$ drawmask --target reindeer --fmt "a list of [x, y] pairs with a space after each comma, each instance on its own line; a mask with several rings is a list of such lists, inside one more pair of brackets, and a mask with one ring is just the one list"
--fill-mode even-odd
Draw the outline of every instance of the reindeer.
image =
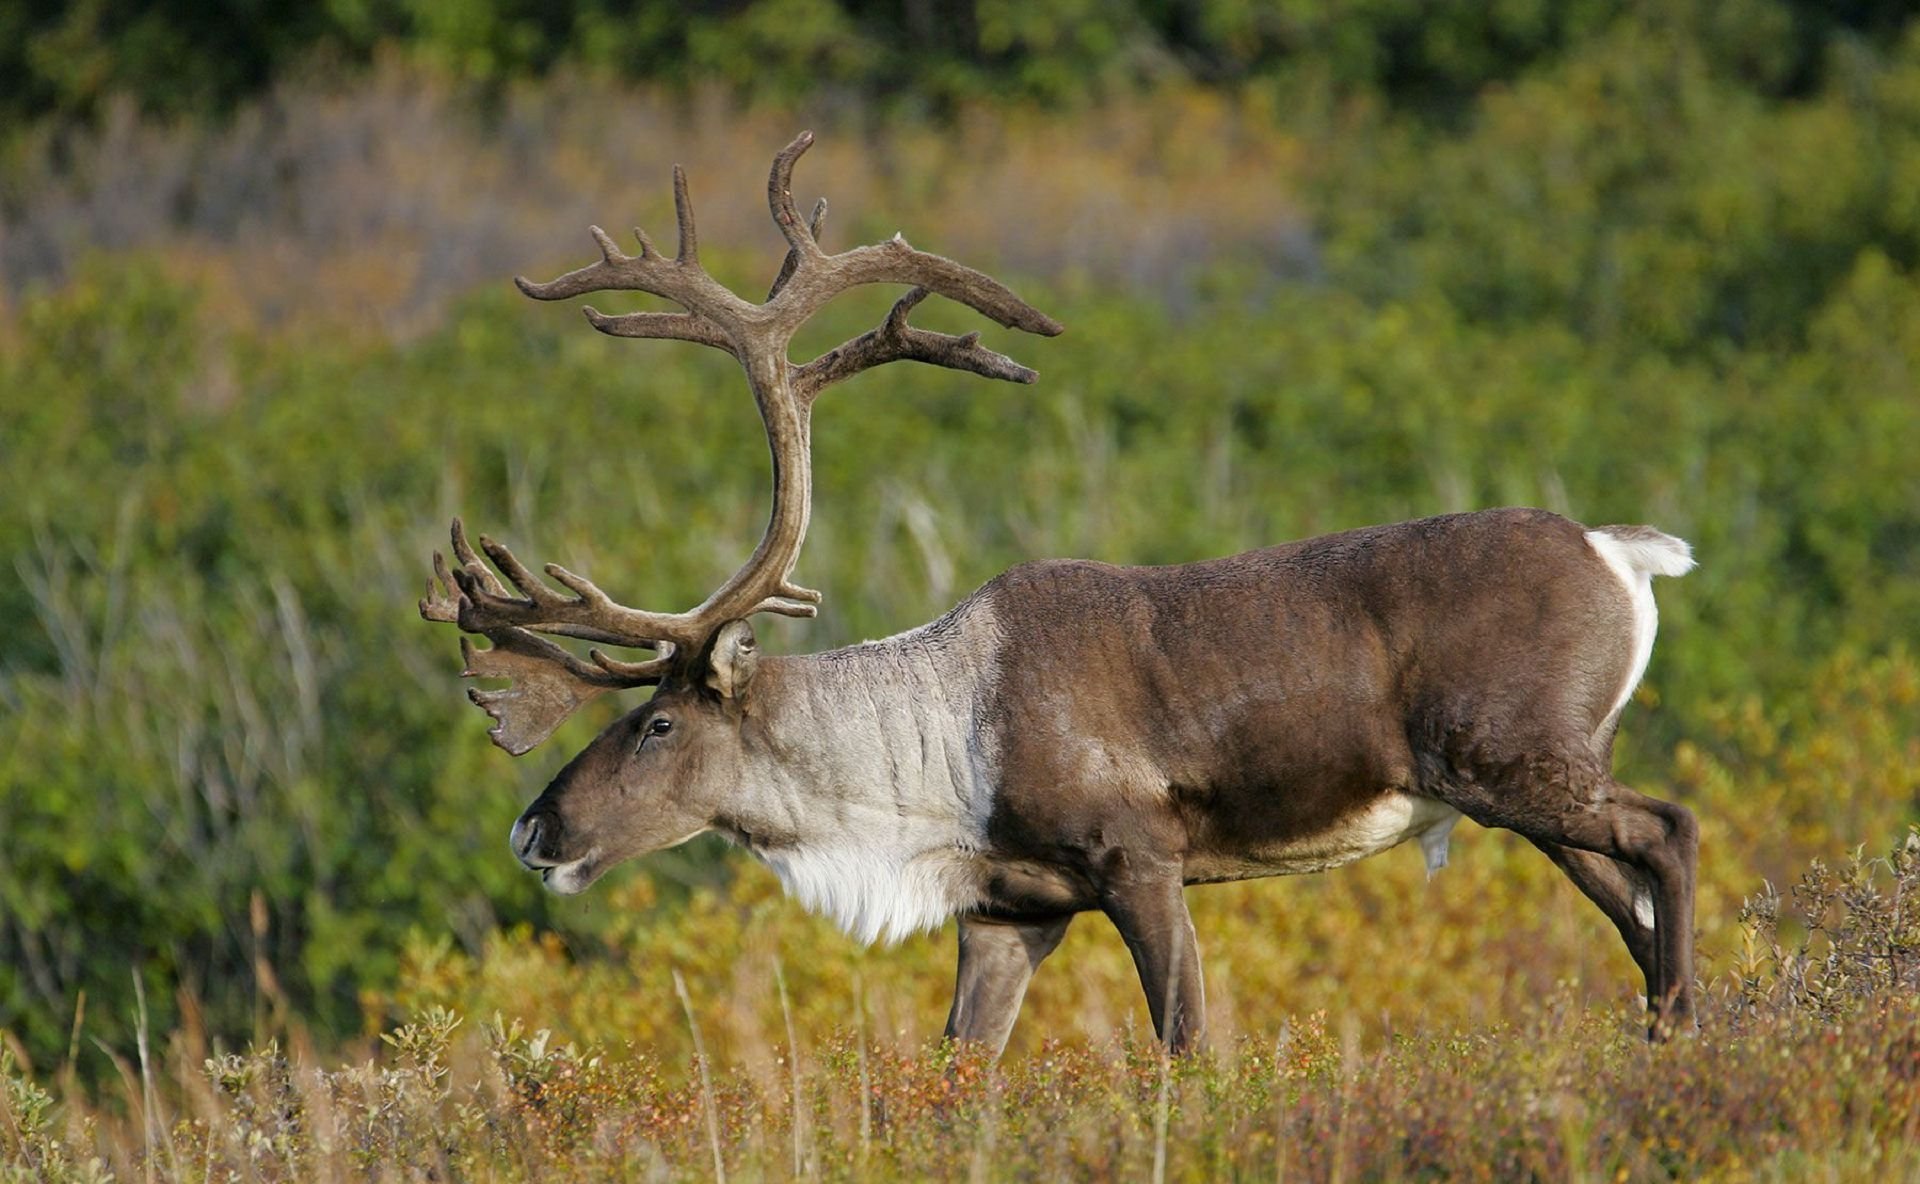
[[[906, 359], [1028, 384], [1036, 374], [978, 341], [909, 326], [908, 315], [929, 293], [951, 298], [1002, 325], [1049, 337], [1062, 327], [987, 275], [893, 240], [827, 255], [819, 244], [825, 201], [803, 222], [789, 189], [793, 166], [813, 140], [803, 133], [774, 158], [767, 198], [788, 250], [764, 304], [746, 302], [703, 271], [684, 172], [673, 173], [680, 248], [669, 259], [638, 229], [639, 255], [626, 255], [596, 226], [600, 260], [547, 283], [515, 282], [536, 300], [631, 289], [669, 299], [685, 312], [584, 313], [597, 330], [621, 337], [681, 339], [724, 351], [740, 362], [764, 423], [774, 464], [771, 521], [748, 561], [695, 609], [667, 614], [620, 605], [587, 578], [550, 563], [543, 581], [501, 544], [452, 524], [452, 567], [438, 553], [421, 615], [489, 640], [484, 650], [461, 637], [466, 677], [512, 681], [505, 690], [470, 690], [500, 748], [523, 755], [585, 701], [614, 689], [657, 688], [574, 757], [511, 827], [511, 850], [556, 893], [580, 893], [614, 864], [717, 831], [768, 865], [793, 897], [867, 944], [958, 921], [958, 972], [946, 1035], [1002, 1050], [1032, 975], [1081, 912], [1103, 911], [1131, 949], [1157, 1034], [1176, 1053], [1201, 1041], [1204, 1009], [1200, 959], [1183, 892], [1187, 885], [1331, 869], [1417, 838], [1430, 870], [1446, 863], [1449, 832], [1460, 816], [1517, 832], [1541, 849], [1612, 922], [1644, 977], [1654, 1039], [1691, 1020], [1696, 824], [1687, 808], [1641, 795], [1611, 778], [1612, 737], [1650, 658], [1657, 620], [1650, 579], [1691, 569], [1688, 544], [1646, 526], [1585, 527], [1543, 510], [1498, 509], [1354, 530], [1204, 562], [1152, 568], [1058, 559], [1020, 565], [993, 579], [937, 620], [890, 638], [807, 656], [763, 656], [748, 620], [758, 613], [813, 617], [822, 595], [791, 580], [810, 516], [810, 410], [827, 386], [883, 363]], [[870, 283], [910, 285], [878, 327], [802, 365], [787, 358], [794, 331], [836, 294]], [[573, 652], [543, 634], [654, 652], [644, 661]]]

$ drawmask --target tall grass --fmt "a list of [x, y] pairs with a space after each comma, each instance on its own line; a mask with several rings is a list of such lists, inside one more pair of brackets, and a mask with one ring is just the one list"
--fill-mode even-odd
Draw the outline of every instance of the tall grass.
[[[828, 593], [820, 620], [766, 626], [771, 648], [816, 649], [919, 624], [1010, 563], [1056, 554], [1173, 563], [1367, 522], [1518, 501], [1597, 521], [1653, 521], [1694, 541], [1704, 566], [1662, 590], [1662, 645], [1620, 743], [1624, 778], [1693, 805], [1704, 821], [1700, 948], [1717, 975], [1747, 959], [1738, 915], [1762, 883], [1902, 833], [1920, 800], [1913, 637], [1920, 634], [1920, 280], [1915, 279], [1920, 40], [1836, 62], [1830, 87], [1784, 100], [1733, 84], [1698, 47], [1632, 21], [1480, 100], [1457, 129], [1407, 125], [1362, 100], [1292, 107], [1176, 89], [1063, 115], [971, 109], [947, 125], [887, 124], [848, 104], [745, 112], [577, 77], [486, 95], [392, 64], [355, 90], [293, 80], [222, 124], [176, 125], [121, 111], [92, 132], [39, 128], [12, 137], [0, 178], [0, 898], [0, 1022], [37, 1060], [111, 1089], [145, 1029], [297, 1046], [296, 1016], [323, 1048], [445, 1008], [531, 1017], [582, 1047], [634, 1039], [677, 1066], [690, 1035], [664, 990], [680, 969], [716, 1066], [720, 1114], [734, 1063], [766, 1080], [787, 1019], [767, 983], [785, 965], [795, 1031], [819, 1048], [860, 1000], [849, 1053], [883, 1083], [886, 1050], [938, 1024], [950, 956], [935, 940], [860, 955], [708, 846], [662, 857], [578, 902], [546, 898], [501, 849], [510, 818], [613, 706], [599, 703], [527, 762], [494, 753], [458, 690], [452, 640], [413, 616], [427, 560], [453, 513], [644, 604], [691, 605], [740, 560], [765, 521], [764, 445], [736, 371], [715, 354], [595, 337], [567, 310], [520, 301], [503, 281], [583, 262], [586, 223], [666, 225], [671, 162], [690, 166], [710, 262], [745, 292], [766, 281], [780, 247], [760, 200], [767, 155], [805, 123], [823, 132], [797, 180], [832, 199], [830, 245], [892, 234], [1002, 272], [1070, 328], [1051, 342], [990, 340], [1042, 371], [1030, 389], [896, 366], [833, 391], [815, 422], [816, 517], [799, 575]], [[1605, 926], [1530, 849], [1468, 831], [1457, 864], [1432, 885], [1394, 855], [1338, 876], [1195, 892], [1225, 1046], [1320, 1010], [1380, 1032], [1498, 1025], [1564, 993], [1578, 1008], [1629, 1008], [1630, 968]], [[1142, 1023], [1129, 968], [1094, 918], [1035, 986], [1020, 1055], [1045, 1031], [1102, 1051]], [[886, 306], [883, 295], [831, 310], [799, 353], [867, 329]], [[1011, 1115], [978, 1128], [968, 1163], [1022, 1138]], [[926, 307], [929, 324], [971, 329], [963, 313]], [[1178, 1113], [1168, 1110], [1169, 1165], [1180, 1163]]]
[[[839, 995], [839, 1015], [710, 1066], [702, 1049], [685, 1056], [617, 1037], [576, 1044], [499, 1016], [479, 1023], [434, 1006], [382, 1035], [383, 1055], [326, 1062], [297, 1038], [238, 1053], [206, 1052], [192, 1028], [174, 1035], [164, 1084], [128, 1074], [124, 1111], [70, 1093], [60, 1101], [0, 1051], [0, 1147], [11, 1175], [40, 1178], [249, 1179], [962, 1179], [1107, 1178], [1343, 1180], [1840, 1180], [1904, 1178], [1920, 1162], [1920, 833], [1884, 856], [1808, 872], [1789, 895], [1754, 902], [1743, 924], [1752, 961], [1709, 982], [1701, 1029], [1667, 1046], [1646, 1046], [1630, 1010], [1582, 1005], [1568, 989], [1550, 991], [1472, 1029], [1426, 1021], [1385, 1029], [1305, 1013], [1170, 1065], [1133, 1030], [1094, 1041], [1049, 1039], [997, 1066], [973, 1052], [872, 1031], [853, 997]], [[691, 996], [674, 973], [688, 1026], [714, 1022], [716, 1003]]]

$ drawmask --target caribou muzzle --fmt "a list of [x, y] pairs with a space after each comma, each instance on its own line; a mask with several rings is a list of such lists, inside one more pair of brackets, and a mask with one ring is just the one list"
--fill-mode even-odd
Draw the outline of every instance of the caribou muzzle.
[[510, 845], [516, 857], [530, 869], [537, 870], [557, 865], [560, 861], [550, 856], [542, 840], [550, 842], [557, 837], [560, 828], [558, 817], [544, 810], [530, 809], [516, 820], [510, 833]]
[[558, 894], [571, 895], [584, 890], [597, 876], [595, 863], [597, 848], [578, 858], [567, 860], [558, 855], [562, 829], [561, 820], [557, 814], [543, 808], [536, 807], [528, 809], [515, 823], [510, 834], [510, 845], [516, 857], [530, 870], [538, 871], [547, 887]]

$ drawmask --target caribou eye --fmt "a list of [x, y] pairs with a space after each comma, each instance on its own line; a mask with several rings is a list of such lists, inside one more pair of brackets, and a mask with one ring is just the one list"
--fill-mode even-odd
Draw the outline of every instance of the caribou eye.
[[673, 726], [671, 719], [665, 716], [656, 716], [649, 720], [643, 731], [640, 742], [643, 746], [648, 739], [665, 735], [671, 731]]

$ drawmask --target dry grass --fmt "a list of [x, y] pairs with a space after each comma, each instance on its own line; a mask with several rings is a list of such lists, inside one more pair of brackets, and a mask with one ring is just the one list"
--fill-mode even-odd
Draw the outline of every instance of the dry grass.
[[[381, 1035], [381, 1053], [330, 1065], [294, 1033], [241, 1054], [207, 1052], [191, 1027], [173, 1035], [167, 1052], [121, 1062], [120, 1096], [90, 1101], [65, 1080], [58, 1103], [5, 1053], [0, 1178], [205, 1180], [476, 1179], [1171, 1179], [1766, 1180], [1911, 1178], [1920, 1149], [1920, 832], [1885, 857], [1814, 868], [1786, 895], [1756, 898], [1742, 915], [1745, 963], [1709, 982], [1701, 1031], [1666, 1046], [1646, 1046], [1629, 1009], [1586, 1005], [1564, 987], [1483, 1025], [1364, 1030], [1350, 1012], [1336, 1027], [1320, 1010], [1244, 1030], [1205, 1055], [1169, 1065], [1135, 1030], [1101, 1039], [1041, 1039], [997, 1066], [964, 1050], [889, 1036], [860, 985], [760, 1044], [718, 1059], [667, 1053], [649, 1041], [564, 1042], [517, 1019], [472, 1023], [440, 1005]], [[688, 994], [674, 968], [682, 1015], [657, 996], [640, 1002], [695, 1033], [727, 1018]]]
[[[1708, 606], [1703, 621], [1756, 650], [1831, 651], [1795, 630], [1773, 543], [1719, 526], [1723, 507], [1773, 523], [1774, 480], [1828, 471], [1834, 455], [1886, 499], [1828, 487], [1769, 531], [1855, 540], [1864, 556], [1896, 535], [1910, 294], [1894, 276], [1836, 307], [1860, 346], [1730, 382], [1710, 367], [1673, 389], [1526, 341], [1465, 333], [1451, 316], [1341, 306], [1359, 330], [1288, 338], [1281, 326], [1178, 330], [1181, 289], [1221, 260], [1296, 276], [1316, 270], [1302, 216], [1287, 201], [1303, 165], [1292, 136], [1261, 113], [1199, 94], [1161, 94], [1071, 121], [1014, 113], [964, 113], [952, 132], [864, 126], [847, 111], [740, 112], [576, 79], [481, 106], [472, 93], [395, 66], [352, 93], [293, 83], [221, 128], [169, 127], [122, 112], [93, 136], [18, 140], [0, 199], [0, 302], [59, 282], [89, 250], [156, 256], [199, 295], [203, 325], [157, 334], [146, 316], [39, 353], [47, 424], [102, 392], [101, 430], [128, 417], [111, 396], [146, 389], [159, 362], [125, 344], [206, 333], [206, 380], [180, 380], [195, 414], [208, 409], [200, 467], [155, 464], [122, 503], [124, 521], [168, 525], [183, 504], [213, 522], [244, 576], [151, 563], [129, 618], [115, 565], [119, 535], [75, 527], [17, 563], [72, 692], [44, 692], [10, 750], [20, 801], [129, 778], [129, 818], [195, 816], [193, 794], [276, 792], [292, 805], [268, 818], [331, 818], [344, 790], [386, 810], [342, 849], [411, 831], [469, 861], [466, 801], [418, 813], [418, 785], [381, 767], [406, 757], [342, 744], [346, 775], [306, 776], [321, 767], [313, 683], [356, 689], [344, 666], [409, 685], [446, 684], [445, 666], [390, 640], [447, 501], [478, 514], [455, 466], [438, 473], [444, 439], [508, 455], [504, 485], [537, 490], [547, 455], [508, 417], [494, 436], [447, 437], [431, 413], [390, 469], [340, 465], [385, 437], [341, 428], [429, 377], [495, 411], [524, 386], [602, 376], [576, 362], [522, 368], [523, 337], [489, 315], [367, 365], [254, 359], [302, 337], [344, 333], [410, 340], [478, 284], [583, 258], [586, 223], [669, 222], [668, 166], [684, 160], [719, 271], [746, 290], [779, 252], [759, 198], [768, 153], [800, 125], [824, 134], [801, 171], [803, 193], [828, 192], [830, 243], [906, 231], [920, 246], [1075, 285], [1163, 291], [1177, 309], [1166, 323], [1090, 310], [1067, 340], [1125, 338], [1143, 323], [1162, 335], [1151, 352], [1077, 359], [1043, 410], [1068, 425], [1004, 482], [1020, 488], [992, 515], [942, 493], [980, 448], [877, 483], [864, 452], [917, 454], [915, 426], [856, 447], [822, 433], [828, 496], [878, 487], [837, 538], [822, 524], [813, 555], [869, 599], [868, 618], [902, 625], [921, 596], [944, 605], [992, 548], [1149, 559], [1435, 497], [1420, 472], [1432, 464], [1441, 503], [1532, 496], [1635, 503], [1680, 528], [1657, 490], [1694, 479], [1675, 457], [1647, 493], [1582, 453], [1627, 456], [1580, 400], [1636, 411], [1628, 387], [1647, 385], [1663, 404], [1710, 409], [1723, 386], [1766, 411], [1808, 403], [1803, 370], [1836, 376], [1868, 411], [1747, 435], [1745, 403], [1699, 425], [1696, 523], [1762, 577]], [[1920, 673], [1896, 640], [1908, 601], [1861, 599], [1890, 627], [1859, 626], [1786, 705], [1720, 699], [1677, 751], [1623, 754], [1638, 783], [1697, 807], [1705, 827], [1699, 921], [1708, 1016], [1699, 1036], [1656, 1051], [1639, 1041], [1631, 968], [1606, 924], [1531, 850], [1503, 836], [1464, 834], [1448, 872], [1427, 885], [1409, 851], [1337, 875], [1197, 890], [1215, 1053], [1167, 1067], [1143, 1039], [1144, 1010], [1123, 949], [1097, 918], [1079, 925], [1037, 982], [1008, 1060], [997, 1069], [934, 1046], [952, 955], [939, 937], [861, 952], [781, 898], [759, 870], [661, 905], [638, 876], [552, 909], [574, 948], [552, 933], [490, 933], [484, 900], [461, 912], [352, 896], [365, 915], [442, 915], [468, 940], [419, 938], [393, 988], [365, 999], [365, 1047], [315, 1049], [274, 981], [260, 890], [207, 892], [261, 985], [256, 1048], [207, 1046], [188, 989], [177, 1030], [108, 1040], [113, 1075], [89, 1093], [72, 1071], [91, 1039], [132, 1010], [97, 1002], [64, 1065], [0, 1066], [0, 1179], [894, 1178], [1902, 1179], [1916, 1174], [1920, 1013], [1916, 1011], [1915, 856], [1910, 846], [1880, 862], [1835, 858], [1842, 843], [1883, 849], [1915, 816]], [[562, 486], [542, 508], [534, 494], [491, 494], [520, 535], [593, 555], [605, 480], [642, 508], [711, 503], [719, 465], [696, 499], [623, 470]], [[286, 505], [351, 523], [287, 592], [252, 547]], [[255, 848], [211, 827], [202, 847], [96, 826], [178, 880]], [[395, 943], [348, 927], [293, 949], [316, 982]], [[107, 280], [45, 315], [63, 325], [115, 324], [124, 286]], [[60, 519], [96, 498], [95, 468], [57, 472], [39, 495]], [[655, 372], [649, 391], [697, 424], [704, 371]], [[302, 878], [278, 896], [273, 933], [301, 934], [324, 895]], [[432, 779], [504, 776], [482, 754], [474, 719]], [[241, 414], [277, 409], [291, 429], [249, 445]], [[721, 518], [750, 538], [761, 511], [745, 494]], [[1177, 414], [1123, 392], [1184, 384]], [[162, 654], [108, 646], [137, 619]], [[1890, 567], [1835, 586], [1900, 590]], [[932, 516], [951, 499], [994, 535]], [[208, 686], [195, 663], [261, 674]], [[1820, 468], [1773, 442], [1822, 441]], [[68, 927], [74, 948], [104, 945], [98, 928]], [[391, 699], [345, 699], [388, 720]], [[84, 720], [133, 717], [139, 728], [92, 728]], [[1245, 391], [1288, 380], [1287, 400]]]
[[877, 126], [864, 113], [833, 108], [742, 111], [720, 100], [686, 101], [587, 78], [558, 79], [491, 99], [428, 72], [392, 64], [350, 89], [290, 82], [218, 126], [149, 121], [123, 105], [89, 133], [45, 127], [27, 134], [0, 175], [0, 300], [68, 277], [90, 251], [154, 253], [208, 294], [207, 310], [221, 324], [312, 332], [345, 328], [405, 339], [439, 323], [449, 304], [481, 284], [578, 265], [592, 249], [585, 227], [642, 224], [671, 235], [671, 165], [687, 165], [706, 247], [720, 247], [719, 274], [751, 293], [783, 248], [764, 206], [765, 169], [774, 152], [804, 126], [821, 137], [795, 178], [805, 201], [822, 192], [831, 199], [830, 247], [904, 233], [917, 244], [989, 268], [1173, 293], [1223, 257], [1259, 262], [1281, 275], [1314, 270], [1314, 247], [1288, 192], [1298, 165], [1298, 143], [1244, 103], [1201, 91], [1162, 93], [1067, 117], [989, 108], [970, 112], [944, 133], [918, 123]]

